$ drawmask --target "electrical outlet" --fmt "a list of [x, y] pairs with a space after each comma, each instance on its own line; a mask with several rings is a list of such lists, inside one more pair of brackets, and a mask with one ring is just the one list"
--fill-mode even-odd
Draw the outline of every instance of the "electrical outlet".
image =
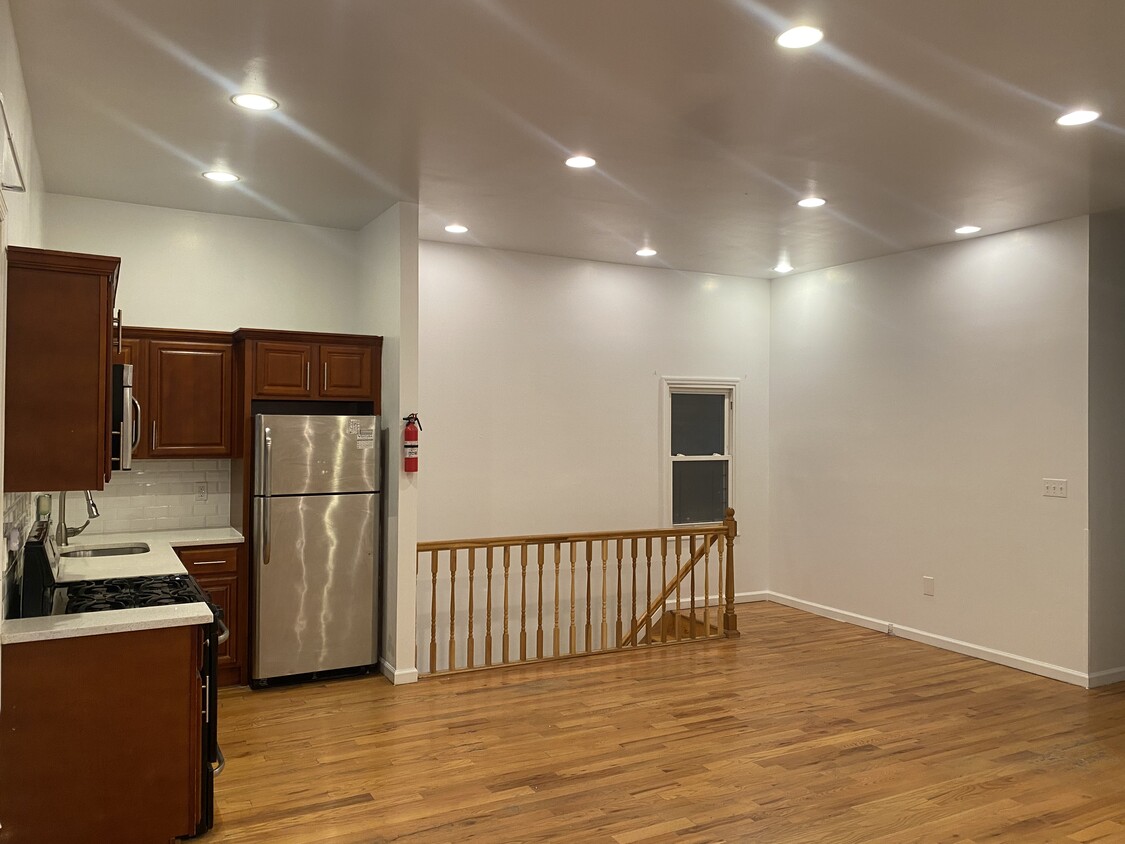
[[934, 596], [934, 577], [930, 576], [923, 576], [922, 580], [923, 582], [923, 594], [926, 596]]
[[1048, 497], [1057, 497], [1064, 498], [1068, 497], [1068, 481], [1064, 479], [1043, 478], [1043, 496]]
[[195, 484], [195, 500], [198, 502], [206, 502], [208, 499], [208, 488], [206, 482], [200, 482]]

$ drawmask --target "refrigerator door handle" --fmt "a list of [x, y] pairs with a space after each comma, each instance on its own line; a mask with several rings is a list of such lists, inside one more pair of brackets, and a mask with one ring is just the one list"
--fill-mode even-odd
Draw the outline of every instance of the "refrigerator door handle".
[[255, 523], [254, 528], [255, 532], [254, 545], [256, 557], [256, 562], [258, 567], [270, 564], [271, 548], [270, 528], [271, 516], [271, 503], [269, 497], [258, 497], [254, 499], [255, 513]]
[[270, 428], [267, 425], [264, 429], [264, 448], [263, 471], [263, 485], [262, 494], [267, 497], [272, 495], [272, 441]]

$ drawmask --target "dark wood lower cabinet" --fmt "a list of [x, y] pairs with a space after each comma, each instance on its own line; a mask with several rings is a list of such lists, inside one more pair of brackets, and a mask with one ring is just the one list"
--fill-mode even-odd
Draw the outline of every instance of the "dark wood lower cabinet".
[[202, 718], [203, 699], [199, 671], [203, 654], [202, 628], [189, 626], [5, 645], [0, 665], [2, 696], [0, 711], [0, 838], [1, 844], [45, 844], [49, 842], [114, 842], [118, 844], [152, 844], [195, 833], [200, 811]]
[[212, 602], [222, 608], [224, 621], [229, 631], [229, 638], [218, 648], [218, 677], [220, 686], [246, 685], [247, 634], [245, 627], [245, 610], [247, 595], [246, 576], [242, 562], [244, 545], [186, 546], [175, 550], [181, 561], [203, 590], [209, 593]]

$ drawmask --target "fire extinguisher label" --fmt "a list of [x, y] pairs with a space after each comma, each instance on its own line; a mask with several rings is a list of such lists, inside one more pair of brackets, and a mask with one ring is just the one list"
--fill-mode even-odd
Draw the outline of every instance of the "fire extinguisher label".
[[418, 443], [404, 443], [404, 454], [406, 458], [418, 458]]

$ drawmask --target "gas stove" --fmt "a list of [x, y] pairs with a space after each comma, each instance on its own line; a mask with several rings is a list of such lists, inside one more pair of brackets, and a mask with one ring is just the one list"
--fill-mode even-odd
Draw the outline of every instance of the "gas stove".
[[164, 606], [200, 602], [209, 602], [210, 598], [199, 586], [193, 578], [187, 575], [158, 576], [116, 578], [68, 583], [65, 587], [65, 604], [62, 611], [67, 614], [144, 607]]

